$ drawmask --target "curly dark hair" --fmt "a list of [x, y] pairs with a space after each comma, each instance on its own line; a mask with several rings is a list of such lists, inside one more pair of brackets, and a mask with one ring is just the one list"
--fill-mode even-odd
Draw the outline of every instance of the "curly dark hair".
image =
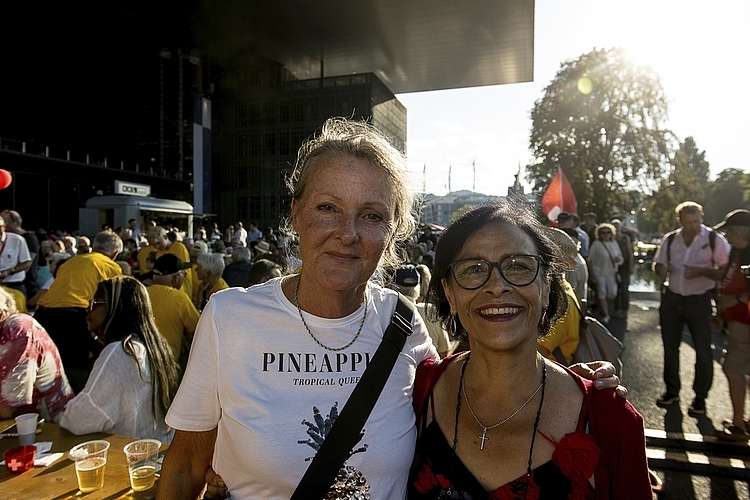
[[460, 340], [467, 340], [467, 334], [461, 323], [459, 318], [451, 315], [450, 306], [441, 283], [443, 279], [449, 282], [453, 279], [450, 266], [468, 238], [487, 225], [500, 222], [509, 226], [516, 226], [531, 238], [542, 259], [541, 267], [542, 273], [550, 282], [549, 304], [546, 310], [548, 321], [539, 320], [538, 329], [540, 338], [549, 333], [549, 328], [557, 319], [563, 316], [567, 309], [567, 300], [563, 284], [563, 274], [566, 268], [565, 258], [557, 245], [550, 239], [544, 226], [539, 223], [531, 206], [522, 201], [512, 199], [496, 203], [483, 205], [468, 212], [452, 223], [442, 235], [437, 248], [427, 300], [432, 306], [432, 315], [447, 331], [451, 331], [448, 326], [455, 318], [456, 326], [454, 337]]

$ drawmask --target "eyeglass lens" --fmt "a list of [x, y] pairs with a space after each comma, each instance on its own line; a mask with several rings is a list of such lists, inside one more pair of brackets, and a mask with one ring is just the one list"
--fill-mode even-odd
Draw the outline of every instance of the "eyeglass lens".
[[530, 255], [511, 255], [498, 262], [489, 262], [482, 259], [469, 259], [458, 261], [452, 264], [454, 277], [459, 286], [469, 290], [481, 287], [489, 280], [493, 267], [498, 267], [501, 275], [505, 281], [514, 286], [527, 286], [535, 280], [539, 269], [539, 257]]
[[105, 301], [97, 300], [91, 300], [93, 301], [89, 301], [88, 305], [87, 310], [91, 311], [97, 305], [102, 305], [106, 303]]

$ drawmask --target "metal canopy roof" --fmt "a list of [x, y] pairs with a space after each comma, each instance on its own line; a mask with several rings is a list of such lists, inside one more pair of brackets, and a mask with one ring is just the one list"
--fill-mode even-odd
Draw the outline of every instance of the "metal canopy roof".
[[183, 201], [162, 199], [151, 197], [147, 197], [123, 195], [106, 195], [90, 198], [86, 203], [86, 208], [111, 209], [129, 206], [137, 206], [140, 210], [144, 210], [158, 212], [169, 212], [189, 215], [193, 213], [193, 207], [188, 203]]
[[281, 0], [280, 1], [216, 2], [204, 14], [207, 28], [203, 40], [214, 39], [208, 46], [214, 58], [228, 62], [248, 49], [281, 63], [299, 79], [314, 78], [328, 76], [373, 72], [395, 93], [526, 82], [533, 80], [534, 0]]

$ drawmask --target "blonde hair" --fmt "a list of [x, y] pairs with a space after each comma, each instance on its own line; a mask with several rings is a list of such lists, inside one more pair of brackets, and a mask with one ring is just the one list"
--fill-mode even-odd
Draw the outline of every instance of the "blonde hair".
[[[301, 146], [293, 174], [286, 180], [291, 197], [296, 200], [302, 196], [309, 180], [314, 173], [314, 168], [322, 157], [337, 155], [350, 156], [365, 160], [385, 173], [392, 190], [394, 206], [392, 208], [394, 216], [392, 228], [380, 263], [389, 266], [395, 266], [402, 260], [396, 248], [397, 242], [407, 240], [416, 230], [416, 210], [415, 195], [409, 189], [408, 172], [404, 155], [391, 145], [383, 134], [367, 122], [336, 117], [327, 119], [317, 136], [307, 141]], [[287, 220], [282, 229], [294, 233], [291, 222]]]
[[15, 299], [10, 293], [1, 287], [0, 288], [0, 311], [8, 314], [9, 315], [15, 314], [17, 312], [17, 307]]

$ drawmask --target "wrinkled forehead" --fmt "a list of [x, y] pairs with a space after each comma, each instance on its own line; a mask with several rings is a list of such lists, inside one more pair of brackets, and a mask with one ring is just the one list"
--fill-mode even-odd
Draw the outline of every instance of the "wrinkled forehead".
[[337, 151], [324, 151], [309, 158], [300, 179], [300, 185], [297, 192], [301, 192], [304, 187], [322, 166], [330, 165], [334, 163], [341, 165], [345, 164], [350, 160], [363, 162], [370, 166], [369, 172], [376, 176], [380, 176], [387, 181], [391, 189], [395, 191], [395, 180], [393, 174], [384, 166], [379, 163], [376, 158], [369, 156], [364, 153], [360, 155]]

